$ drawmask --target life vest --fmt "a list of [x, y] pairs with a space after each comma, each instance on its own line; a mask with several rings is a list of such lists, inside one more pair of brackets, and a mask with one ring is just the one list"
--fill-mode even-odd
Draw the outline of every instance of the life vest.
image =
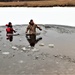
[[6, 32], [9, 33], [13, 33], [13, 28], [8, 27], [7, 29], [6, 27]]

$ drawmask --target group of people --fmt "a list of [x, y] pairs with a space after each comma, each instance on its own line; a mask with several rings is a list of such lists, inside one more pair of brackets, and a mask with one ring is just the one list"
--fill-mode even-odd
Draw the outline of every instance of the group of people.
[[[42, 30], [41, 27], [40, 28], [37, 24], [36, 25], [32, 19], [31, 19], [28, 26], [27, 27], [25, 33], [27, 34], [28, 32], [29, 35], [26, 35], [26, 37], [32, 47], [33, 45], [34, 47], [35, 43], [36, 43], [41, 39], [43, 38], [40, 38], [36, 40], [36, 28], [39, 28], [37, 29]], [[6, 27], [6, 32], [7, 40], [8, 38], [11, 42], [13, 38], [13, 36], [12, 35], [8, 35], [8, 34], [12, 34], [17, 32], [14, 30], [11, 22], [7, 23], [9, 24], [6, 24], [7, 29]], [[27, 37], [29, 36], [30, 38]]]
[[[29, 34], [36, 34], [36, 28], [39, 28], [37, 29], [42, 30], [37, 24], [36, 25], [32, 19], [31, 19], [28, 26], [26, 30], [26, 34], [29, 30]], [[13, 34], [13, 32], [17, 32], [13, 29], [12, 23], [10, 21], [7, 25], [6, 23], [7, 28], [6, 29], [6, 33], [9, 34]]]

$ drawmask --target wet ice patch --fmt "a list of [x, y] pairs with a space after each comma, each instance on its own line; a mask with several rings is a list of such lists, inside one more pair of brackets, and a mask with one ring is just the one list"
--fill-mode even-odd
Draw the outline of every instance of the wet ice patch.
[[43, 30], [42, 34], [46, 34], [48, 32], [45, 30]]
[[56, 62], [56, 64], [59, 64], [59, 62]]
[[31, 46], [27, 46], [30, 48], [31, 48]]
[[7, 55], [10, 53], [8, 52], [2, 52], [2, 54]]
[[5, 47], [6, 47], [6, 44], [2, 45]]
[[36, 56], [35, 59], [38, 59], [39, 57], [40, 56]]
[[75, 70], [72, 68], [67, 69], [70, 71], [71, 71]]
[[21, 60], [20, 59], [19, 63], [23, 63], [25, 61]]
[[0, 33], [2, 32], [1, 30]]

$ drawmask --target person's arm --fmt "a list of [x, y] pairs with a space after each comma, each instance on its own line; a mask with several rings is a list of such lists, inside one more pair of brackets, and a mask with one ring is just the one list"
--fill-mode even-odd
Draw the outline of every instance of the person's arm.
[[26, 30], [26, 34], [28, 31], [28, 27]]
[[37, 28], [40, 30], [42, 30], [41, 27], [40, 28], [37, 24]]
[[16, 32], [12, 27], [12, 32], [13, 30], [16, 34]]
[[16, 33], [16, 31], [14, 29], [13, 31]]
[[29, 25], [26, 30], [26, 34], [27, 33], [29, 29]]

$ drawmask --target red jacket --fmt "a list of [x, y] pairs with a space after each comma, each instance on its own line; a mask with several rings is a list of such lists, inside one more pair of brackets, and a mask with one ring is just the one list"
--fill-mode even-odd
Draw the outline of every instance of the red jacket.
[[13, 33], [14, 29], [13, 31], [13, 28], [8, 27], [7, 29], [6, 27], [6, 32], [9, 33]]

